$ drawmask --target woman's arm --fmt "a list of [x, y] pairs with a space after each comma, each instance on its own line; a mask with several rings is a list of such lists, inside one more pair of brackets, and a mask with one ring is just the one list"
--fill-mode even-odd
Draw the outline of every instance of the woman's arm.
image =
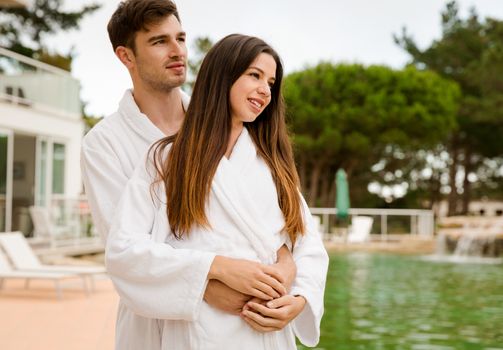
[[275, 331], [284, 327], [291, 322], [296, 335], [304, 345], [315, 346], [319, 340], [319, 330], [323, 309], [324, 290], [328, 265], [328, 257], [319, 233], [313, 220], [306, 203], [302, 200], [306, 230], [306, 234], [298, 239], [293, 252], [293, 257], [297, 270], [297, 274], [291, 289], [290, 294], [269, 302], [254, 298], [246, 304], [241, 315], [250, 326], [258, 331], [264, 332]]
[[274, 268], [251, 261], [221, 257], [216, 257], [214, 253], [188, 249], [175, 249], [164, 242], [168, 226], [165, 212], [159, 210], [160, 205], [156, 199], [151, 197], [150, 189], [151, 177], [142, 162], [128, 183], [117, 208], [108, 239], [105, 259], [109, 274], [124, 303], [136, 313], [142, 316], [153, 318], [194, 320], [197, 316], [208, 279], [216, 279], [239, 291], [252, 295], [271, 299], [286, 292], [280, 283], [281, 278]]
[[[214, 279], [209, 281], [204, 295], [204, 299], [208, 304], [225, 312], [239, 316], [248, 301], [253, 298], [252, 296], [239, 292], [231, 288], [219, 281]], [[282, 283], [288, 293], [296, 276], [296, 267], [291, 253], [287, 247], [284, 244], [277, 252], [277, 263], [271, 266], [276, 268], [280, 274], [283, 281]], [[259, 300], [263, 299], [255, 298]]]

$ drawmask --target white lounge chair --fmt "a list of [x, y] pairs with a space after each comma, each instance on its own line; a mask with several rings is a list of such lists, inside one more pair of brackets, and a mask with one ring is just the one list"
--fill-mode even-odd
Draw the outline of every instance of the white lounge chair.
[[30, 242], [35, 243], [50, 243], [50, 247], [54, 247], [57, 243], [62, 244], [76, 242], [75, 234], [71, 235], [68, 231], [68, 228], [53, 225], [51, 221], [48, 209], [44, 207], [36, 206], [31, 206], [29, 209], [31, 219], [32, 219], [34, 230], [33, 238], [30, 238]]
[[27, 242], [23, 234], [19, 232], [14, 232], [10, 233], [4, 233], [0, 234], [0, 244], [4, 249], [14, 266], [17, 270], [26, 271], [62, 272], [65, 273], [77, 274], [90, 279], [92, 290], [94, 290], [94, 276], [100, 274], [105, 274], [106, 270], [104, 266], [81, 266], [59, 265], [46, 265], [42, 264]]
[[347, 242], [352, 243], [366, 242], [370, 239], [370, 235], [371, 229], [373, 222], [373, 218], [368, 216], [354, 216], [351, 221], [351, 225], [349, 229], [347, 238]]
[[82, 276], [75, 274], [60, 272], [31, 271], [24, 271], [14, 270], [8, 261], [1, 249], [0, 250], [0, 289], [2, 289], [4, 284], [4, 280], [9, 279], [21, 279], [25, 280], [25, 288], [28, 288], [31, 280], [51, 280], [54, 282], [58, 300], [62, 298], [62, 292], [60, 284], [60, 281], [75, 278], [80, 278], [82, 281], [84, 290], [87, 296], [88, 294], [88, 290], [86, 282]]
[[31, 219], [32, 219], [34, 230], [34, 237], [28, 239], [30, 244], [45, 243], [49, 243], [50, 248], [55, 248], [86, 245], [95, 245], [101, 243], [101, 239], [98, 237], [81, 237], [79, 233], [79, 223], [74, 220], [66, 226], [58, 226], [53, 224], [48, 208], [39, 206], [31, 206], [29, 209]]

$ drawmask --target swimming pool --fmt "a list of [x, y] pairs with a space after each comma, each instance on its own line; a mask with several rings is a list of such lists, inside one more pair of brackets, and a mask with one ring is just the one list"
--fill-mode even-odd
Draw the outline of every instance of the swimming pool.
[[381, 349], [442, 350], [492, 350], [503, 349], [503, 264], [457, 264], [426, 260], [419, 257], [384, 255], [359, 253], [331, 255], [325, 298], [325, 314], [322, 324], [322, 337], [317, 349], [355, 350], [360, 349], [377, 350]]

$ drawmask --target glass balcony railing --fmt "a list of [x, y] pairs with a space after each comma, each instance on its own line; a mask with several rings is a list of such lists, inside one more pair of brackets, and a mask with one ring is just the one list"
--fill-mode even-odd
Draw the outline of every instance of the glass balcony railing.
[[48, 111], [60, 114], [69, 117], [80, 118], [81, 113], [80, 90], [80, 83], [66, 71], [26, 57], [0, 47], [0, 102], [16, 104], [29, 108]]

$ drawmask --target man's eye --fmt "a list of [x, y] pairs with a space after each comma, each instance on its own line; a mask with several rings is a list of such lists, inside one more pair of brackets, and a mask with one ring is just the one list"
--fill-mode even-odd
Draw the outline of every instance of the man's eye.
[[183, 38], [178, 38], [178, 41], [181, 42], [185, 42], [186, 40], [186, 38], [185, 38], [181, 37]]
[[156, 45], [160, 44], [164, 42], [164, 40], [158, 40], [156, 41], [152, 44]]

